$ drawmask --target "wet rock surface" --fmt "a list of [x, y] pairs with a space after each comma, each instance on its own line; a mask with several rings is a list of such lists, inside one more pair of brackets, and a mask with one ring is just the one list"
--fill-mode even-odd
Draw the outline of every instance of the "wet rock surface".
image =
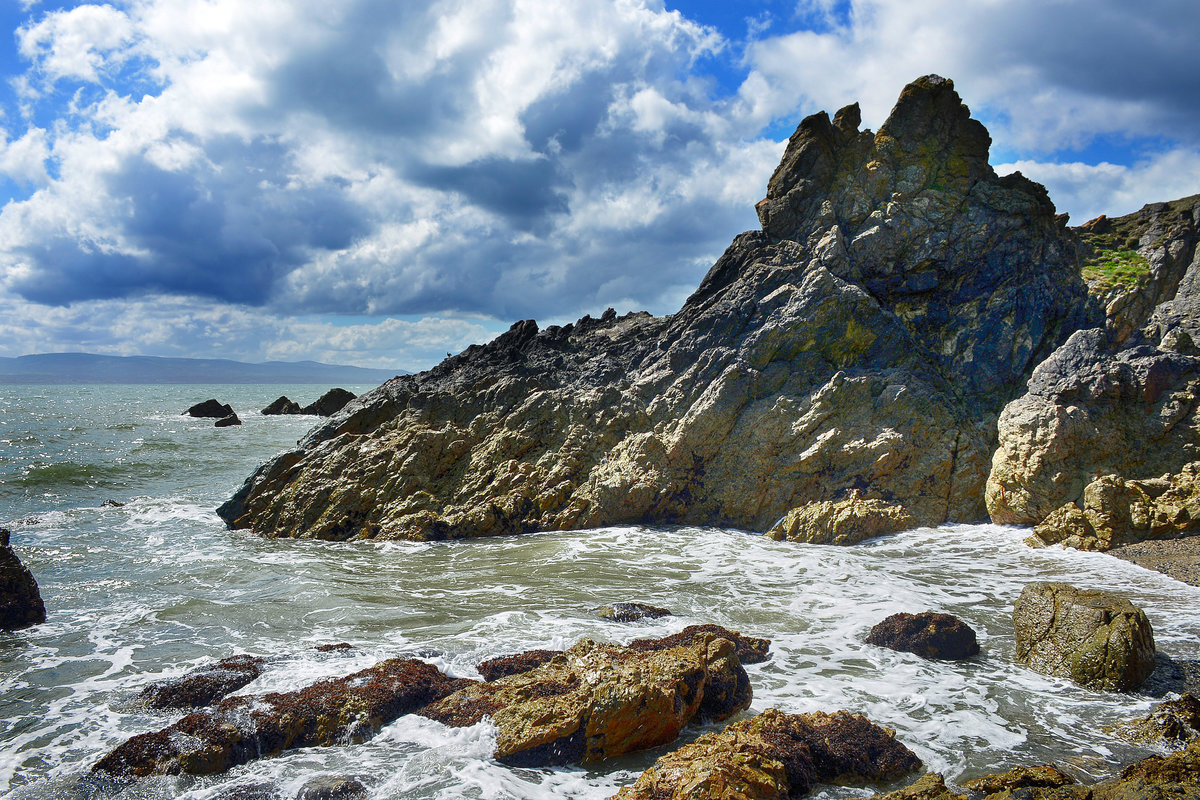
[[477, 669], [484, 681], [492, 681], [506, 676], [528, 671], [541, 666], [556, 657], [562, 655], [564, 651], [556, 650], [537, 649], [517, 654], [504, 656], [484, 661], [477, 665]]
[[729, 640], [734, 643], [739, 661], [744, 664], [761, 663], [769, 658], [770, 639], [761, 638], [745, 635], [714, 624], [701, 624], [687, 627], [679, 633], [656, 639], [635, 639], [629, 645], [630, 649], [637, 651], [651, 651], [691, 644], [700, 638], [708, 635]]
[[227, 695], [244, 687], [261, 675], [266, 663], [265, 658], [246, 655], [239, 655], [223, 659], [214, 664], [198, 668], [178, 679], [153, 684], [142, 690], [132, 702], [137, 706], [154, 709], [190, 709], [210, 706]]
[[688, 638], [685, 643], [635, 648], [582, 641], [541, 666], [484, 683], [470, 685], [418, 711], [421, 715], [454, 727], [472, 726], [488, 716], [497, 729], [496, 759], [513, 766], [545, 766], [591, 762], [673, 741], [686, 724], [697, 718], [721, 720], [751, 705], [751, 688], [732, 641], [707, 632]]
[[719, 733], [705, 734], [692, 743], [662, 757], [631, 786], [621, 790], [613, 800], [650, 800], [739, 798], [761, 800], [801, 797], [819, 783], [859, 784], [897, 780], [921, 767], [921, 761], [887, 730], [875, 725], [864, 717], [843, 712], [790, 715], [771, 709], [750, 719], [731, 724]]
[[615, 622], [634, 622], [646, 619], [654, 619], [672, 616], [672, 612], [666, 609], [638, 602], [623, 602], [601, 607], [596, 612], [600, 618]]
[[1116, 727], [1114, 733], [1130, 740], [1158, 746], [1178, 747], [1200, 738], [1200, 700], [1188, 692], [1177, 699], [1164, 702], [1155, 707], [1147, 716]]
[[987, 775], [964, 782], [963, 787], [974, 792], [981, 792], [988, 795], [1005, 790], [1010, 792], [1019, 789], [1032, 787], [1049, 788], [1070, 785], [1077, 781], [1054, 764], [1048, 764], [1031, 767], [1018, 767], [1003, 773]]
[[1058, 677], [1068, 678], [1082, 685], [1097, 689], [1127, 691], [1140, 686], [1155, 668], [1155, 647], [1151, 625], [1143, 611], [1124, 598], [1106, 592], [1082, 590], [1065, 584], [1041, 582], [1027, 585], [1014, 606], [1013, 619], [1016, 636], [1016, 660], [1036, 671]]
[[193, 713], [159, 731], [132, 737], [95, 764], [92, 771], [122, 778], [137, 778], [155, 774], [180, 774], [201, 775], [222, 772], [242, 763], [295, 748], [361, 742], [371, 737], [381, 726], [439, 698], [461, 686], [465, 681], [449, 678], [434, 667], [421, 661], [392, 659], [344, 678], [322, 681], [299, 691], [227, 698], [211, 709]]
[[739, 235], [676, 315], [614, 314], [540, 330], [533, 320], [522, 321], [487, 345], [471, 347], [423, 374], [398, 378], [359, 398], [300, 444], [259, 469], [219, 511], [228, 524], [274, 537], [445, 539], [634, 523], [717, 525], [765, 531], [790, 510], [845, 500], [849, 490], [903, 510], [916, 525], [982, 519], [981, 491], [993, 448], [992, 415], [1022, 388], [1030, 370], [1077, 329], [1097, 322], [1078, 271], [1077, 237], [1064, 228], [1043, 188], [1017, 174], [998, 178], [987, 162], [989, 137], [945, 79], [928, 75], [907, 87], [879, 133], [859, 129], [857, 106], [808, 118], [798, 127], [758, 209], [764, 230]]
[[242, 422], [236, 413], [232, 413], [214, 422], [214, 426], [219, 428], [226, 427], [239, 426], [243, 424]]
[[365, 785], [355, 777], [349, 776], [330, 776], [315, 779], [306, 783], [299, 791], [296, 796], [296, 800], [362, 800], [367, 797], [368, 791]]
[[929, 612], [914, 614], [902, 612], [891, 616], [874, 626], [866, 639], [866, 643], [899, 651], [912, 653], [927, 659], [959, 660], [977, 655], [980, 651], [975, 631], [963, 621], [949, 614]]
[[45, 622], [46, 610], [36, 580], [28, 568], [22, 563], [10, 544], [11, 531], [0, 527], [0, 630], [19, 630]]
[[917, 522], [902, 506], [877, 499], [866, 498], [858, 490], [852, 490], [844, 500], [811, 503], [791, 510], [764, 534], [770, 539], [817, 544], [852, 545], [868, 539], [912, 528]]
[[188, 408], [184, 413], [184, 415], [200, 418], [208, 418], [221, 419], [234, 414], [234, 411], [230, 405], [221, 403], [215, 399], [209, 399]]

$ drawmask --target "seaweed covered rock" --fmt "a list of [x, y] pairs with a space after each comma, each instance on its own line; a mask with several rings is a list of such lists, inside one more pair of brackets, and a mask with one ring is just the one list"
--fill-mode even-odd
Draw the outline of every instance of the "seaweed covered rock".
[[764, 534], [770, 539], [817, 544], [852, 545], [867, 539], [893, 533], [914, 527], [915, 520], [902, 506], [873, 498], [865, 498], [858, 490], [851, 490], [846, 498], [838, 501], [819, 501], [791, 510]]
[[1157, 706], [1145, 717], [1117, 726], [1113, 731], [1126, 739], [1157, 746], [1179, 747], [1200, 738], [1200, 700], [1190, 693], [1185, 693], [1177, 699], [1163, 702]]
[[1006, 772], [987, 775], [964, 782], [964, 788], [987, 795], [1006, 790], [1010, 792], [1020, 789], [1033, 787], [1042, 788], [1051, 788], [1076, 784], [1075, 780], [1055, 765], [1048, 764], [1031, 767], [1016, 767]]
[[873, 627], [866, 639], [866, 643], [899, 651], [912, 653], [928, 659], [960, 660], [976, 655], [980, 651], [975, 631], [963, 621], [949, 614], [929, 612], [914, 614], [901, 612], [890, 616]]
[[931, 772], [923, 775], [909, 786], [891, 792], [875, 795], [876, 800], [967, 800], [967, 795], [951, 792], [946, 785], [944, 779], [940, 774]]
[[244, 687], [261, 675], [267, 659], [255, 656], [239, 655], [222, 659], [214, 664], [195, 669], [178, 679], [155, 683], [142, 690], [133, 701], [135, 705], [155, 709], [190, 709], [210, 706], [227, 695]]
[[600, 618], [615, 622], [634, 622], [646, 619], [656, 619], [673, 615], [668, 609], [662, 608], [639, 602], [621, 602], [599, 608], [596, 613]]
[[93, 767], [93, 771], [121, 778], [136, 778], [154, 774], [210, 774], [293, 748], [353, 743], [367, 740], [384, 725], [459, 688], [465, 681], [448, 677], [429, 664], [414, 660], [391, 659], [343, 678], [321, 681], [299, 691], [227, 698], [212, 708], [192, 713], [165, 729], [132, 737], [105, 756]]
[[484, 681], [493, 681], [506, 676], [528, 671], [547, 663], [557, 656], [562, 655], [564, 651], [558, 650], [535, 649], [516, 654], [503, 656], [487, 660], [478, 664], [476, 668]]
[[656, 639], [635, 639], [628, 645], [631, 649], [639, 651], [654, 651], [682, 645], [689, 645], [701, 637], [709, 635], [733, 641], [739, 661], [743, 664], [761, 663], [769, 658], [770, 639], [748, 636], [714, 624], [701, 624], [689, 626], [679, 633]]
[[[1193, 463], [1200, 458], [1200, 347], [1200, 195], [1171, 203], [1154, 204], [1131, 216], [1090, 226], [1109, 234], [1085, 233], [1093, 252], [1106, 253], [1102, 267], [1119, 286], [1108, 293], [1108, 325], [1077, 332], [1033, 372], [1025, 394], [1007, 405], [997, 421], [999, 442], [987, 483], [986, 502], [993, 522], [1041, 526], [1039, 538], [1101, 550], [1123, 542], [1196, 532]], [[1084, 271], [1096, 288], [1096, 264]], [[1175, 492], [1158, 507], [1157, 497]]]
[[622, 789], [612, 800], [781, 800], [803, 796], [816, 784], [824, 782], [854, 785], [896, 780], [918, 769], [922, 763], [910, 750], [894, 739], [894, 734], [861, 716], [844, 712], [789, 715], [772, 708], [752, 718], [728, 725], [722, 732], [702, 735], [698, 740], [658, 759], [633, 785]]
[[993, 415], [1022, 388], [1031, 370], [1078, 328], [1096, 323], [1078, 269], [1077, 237], [1066, 229], [1042, 187], [1017, 174], [998, 177], [987, 162], [989, 138], [946, 79], [928, 75], [907, 86], [879, 133], [859, 129], [858, 107], [813, 115], [800, 123], [758, 209], [763, 229], [738, 236], [677, 313], [666, 317], [612, 312], [541, 330], [532, 319], [519, 322], [487, 345], [473, 346], [429, 371], [388, 381], [312, 432], [296, 448], [263, 465], [218, 511], [228, 525], [274, 537], [445, 539], [639, 523], [719, 525], [765, 531], [791, 509], [843, 499], [850, 488], [903, 509], [915, 526], [983, 517], [981, 494], [993, 448]]
[[697, 717], [721, 720], [751, 705], [751, 687], [731, 640], [704, 633], [681, 645], [639, 649], [584, 640], [539, 667], [484, 683], [472, 684], [422, 709], [419, 714], [454, 727], [470, 726], [488, 717], [497, 728], [496, 759], [513, 766], [544, 766], [590, 762], [674, 741], [684, 726]]
[[1017, 660], [1034, 670], [1052, 676], [1068, 678], [1082, 685], [1097, 689], [1123, 691], [1133, 689], [1142, 684], [1155, 668], [1155, 649], [1152, 628], [1143, 611], [1124, 598], [1100, 591], [1083, 590], [1067, 584], [1040, 582], [1027, 585], [1016, 602], [1013, 612]]
[[10, 545], [11, 531], [0, 527], [0, 630], [18, 630], [42, 623], [46, 620], [46, 610], [36, 581], [29, 569], [22, 563]]

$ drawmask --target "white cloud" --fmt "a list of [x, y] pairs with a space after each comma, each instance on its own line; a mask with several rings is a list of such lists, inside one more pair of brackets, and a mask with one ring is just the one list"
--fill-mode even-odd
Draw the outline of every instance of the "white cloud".
[[18, 31], [19, 50], [23, 56], [33, 61], [40, 71], [52, 81], [71, 78], [92, 81], [99, 80], [99, 72], [119, 66], [128, 54], [125, 49], [134, 36], [133, 26], [128, 16], [109, 5], [84, 4], [69, 10], [51, 12], [36, 24]]

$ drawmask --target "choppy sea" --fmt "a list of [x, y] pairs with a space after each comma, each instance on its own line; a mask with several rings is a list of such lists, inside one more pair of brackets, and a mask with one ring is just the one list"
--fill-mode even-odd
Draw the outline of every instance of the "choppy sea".
[[[130, 709], [127, 701], [143, 687], [226, 656], [247, 653], [270, 657], [268, 670], [240, 693], [299, 688], [321, 678], [348, 674], [388, 657], [419, 654], [454, 675], [475, 676], [474, 663], [529, 648], [563, 648], [584, 637], [618, 642], [673, 633], [692, 623], [714, 623], [774, 641], [769, 662], [749, 666], [756, 712], [773, 706], [789, 712], [848, 709], [889, 727], [932, 768], [954, 782], [1019, 764], [1057, 762], [1080, 777], [1102, 778], [1147, 752], [1105, 732], [1109, 725], [1147, 712], [1154, 698], [1091, 691], [1014, 666], [1011, 608], [1026, 582], [1054, 580], [1121, 591], [1148, 611], [1160, 652], [1178, 660], [1200, 660], [1200, 590], [1105, 555], [1025, 547], [1021, 530], [988, 524], [916, 529], [849, 548], [778, 543], [735, 529], [623, 527], [455, 543], [338, 543], [266, 539], [226, 529], [214, 511], [260, 463], [299, 440], [317, 420], [311, 417], [264, 417], [255, 412], [281, 394], [310, 403], [326, 386], [0, 386], [0, 525], [12, 529], [12, 543], [41, 586], [49, 621], [29, 630], [0, 634], [0, 794], [25, 799], [100, 797], [84, 777], [92, 764], [127, 737], [166, 726], [176, 718]], [[364, 745], [297, 750], [210, 778], [159, 778], [125, 789], [119, 797], [213, 799], [239, 785], [274, 783], [285, 798], [316, 776], [355, 775], [379, 798], [607, 798], [654, 760], [655, 751], [588, 768], [510, 769], [490, 759], [494, 735], [486, 724], [456, 731], [423, 719], [401, 718]], [[954, 613], [976, 628], [984, 653], [962, 663], [931, 662], [863, 644], [870, 627], [894, 611]], [[592, 611], [599, 605], [636, 600], [670, 608], [677, 616], [632, 624], [602, 621]], [[235, 406], [245, 425], [221, 430], [179, 412], [210, 395]], [[817, 796], [868, 796], [871, 790], [825, 788]], [[355, 650], [321, 654], [316, 645], [351, 643]]]

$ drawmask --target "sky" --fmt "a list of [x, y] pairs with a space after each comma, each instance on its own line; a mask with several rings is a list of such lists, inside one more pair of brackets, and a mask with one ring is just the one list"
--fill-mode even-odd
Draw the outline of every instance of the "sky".
[[1043, 184], [1074, 223], [1200, 192], [1200, 9], [1195, 0], [383, 0], [111, 0], [104, 3], [1, 0], [0, 72], [0, 357], [60, 351], [324, 362], [416, 371], [527, 318], [558, 325], [606, 309], [673, 313], [737, 232], [758, 227], [753, 210], [798, 121], [808, 114], [860, 101], [865, 127], [879, 127], [905, 83], [930, 72], [948, 77], [993, 137], [992, 163], [1001, 174], [1018, 169]]

